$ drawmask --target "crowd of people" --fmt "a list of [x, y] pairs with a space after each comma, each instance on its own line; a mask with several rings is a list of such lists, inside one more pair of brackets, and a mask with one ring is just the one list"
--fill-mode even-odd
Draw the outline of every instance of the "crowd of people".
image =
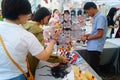
[[[0, 42], [1, 40], [0, 47], [0, 56], [2, 61], [0, 61], [0, 79], [3, 80], [9, 79], [10, 80], [26, 80], [26, 78], [24, 74], [14, 65], [6, 54], [6, 49], [10, 55], [17, 64], [27, 73], [27, 69], [26, 58], [28, 58], [30, 66], [30, 71], [31, 69], [33, 75], [35, 75], [35, 69], [38, 64], [39, 60], [48, 61], [51, 55], [55, 44], [62, 30], [59, 26], [57, 28], [50, 40], [49, 45], [45, 46], [43, 34], [43, 28], [42, 30], [43, 25], [45, 25], [56, 26], [59, 22], [63, 23], [73, 23], [71, 22], [70, 11], [65, 9], [64, 14], [60, 13], [58, 9], [55, 9], [52, 14], [47, 8], [43, 7], [40, 7], [31, 17], [31, 5], [28, 0], [2, 0], [2, 16], [5, 20], [0, 22]], [[104, 16], [99, 10], [94, 2], [89, 2], [85, 3], [84, 8], [83, 8], [87, 15], [93, 18], [92, 25], [92, 32], [89, 34], [85, 34], [80, 37], [80, 41], [87, 42], [88, 60], [86, 60], [91, 67], [97, 72], [99, 72], [99, 70], [100, 56], [103, 51], [104, 43], [105, 45], [106, 36], [107, 34], [111, 36], [108, 37], [110, 38], [114, 37], [112, 35], [114, 32], [114, 28], [118, 28], [115, 38], [120, 38], [120, 15], [117, 15], [117, 16], [114, 21], [114, 16], [118, 10], [117, 8], [113, 7], [110, 10], [107, 16]], [[64, 57], [61, 57], [59, 62], [66, 63], [68, 62], [68, 59]], [[60, 19], [62, 15], [64, 19], [62, 22], [60, 20]], [[113, 30], [109, 31], [111, 33], [107, 33], [107, 32], [109, 28]], [[118, 21], [118, 24], [115, 23]]]

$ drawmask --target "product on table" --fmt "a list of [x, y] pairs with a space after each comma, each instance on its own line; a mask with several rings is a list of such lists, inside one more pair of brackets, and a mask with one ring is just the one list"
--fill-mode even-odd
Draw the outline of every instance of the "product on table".
[[85, 73], [82, 73], [81, 69], [80, 71], [79, 68], [77, 66], [73, 66], [74, 72], [74, 80], [98, 80], [87, 70], [86, 69]]

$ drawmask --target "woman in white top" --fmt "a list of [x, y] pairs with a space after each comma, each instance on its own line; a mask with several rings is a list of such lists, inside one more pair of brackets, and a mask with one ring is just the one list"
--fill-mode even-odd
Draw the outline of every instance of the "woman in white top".
[[[26, 56], [29, 51], [32, 55], [41, 60], [47, 60], [52, 52], [52, 50], [56, 41], [56, 40], [60, 33], [60, 29], [58, 29], [58, 30], [53, 37], [53, 38], [48, 46], [47, 46], [45, 50], [44, 48], [35, 36], [31, 33], [27, 31], [20, 26], [20, 24], [22, 24], [26, 23], [27, 20], [30, 19], [31, 10], [31, 6], [28, 0], [2, 0], [2, 10], [3, 18], [5, 18], [5, 20], [4, 22], [0, 22], [0, 35], [1, 35], [6, 47], [8, 51], [12, 57], [20, 66], [26, 73], [27, 71], [26, 65], [27, 67], [26, 60]], [[0, 65], [0, 80], [26, 80], [25, 76], [23, 74], [11, 61], [7, 56], [3, 48], [2, 44], [0, 44], [0, 60], [1, 58]], [[49, 16], [47, 19], [47, 16], [45, 20], [44, 18], [44, 21], [48, 20]]]

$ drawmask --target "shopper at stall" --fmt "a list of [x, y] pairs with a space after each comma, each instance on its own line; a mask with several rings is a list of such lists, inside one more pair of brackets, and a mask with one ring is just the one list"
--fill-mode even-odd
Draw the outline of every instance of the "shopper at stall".
[[[33, 15], [31, 19], [32, 20], [27, 21], [27, 23], [22, 25], [24, 26], [23, 27], [28, 31], [34, 34], [42, 45], [45, 46], [44, 43], [44, 39], [43, 34], [42, 25], [47, 25], [50, 18], [51, 14], [47, 8], [43, 7], [39, 8], [37, 10]], [[28, 53], [28, 58], [30, 66], [30, 69], [33, 75], [35, 75], [35, 71], [39, 61], [40, 60], [35, 57], [30, 54], [32, 53]]]
[[[26, 57], [29, 51], [33, 56], [34, 56], [40, 60], [48, 60], [49, 57], [52, 52], [52, 50], [57, 39], [60, 33], [60, 29], [58, 29], [51, 40], [49, 45], [44, 49], [44, 47], [42, 45], [35, 36], [31, 33], [27, 31], [20, 26], [20, 24], [24, 24], [30, 18], [31, 10], [31, 6], [28, 0], [2, 0], [2, 14], [4, 19], [5, 17], [5, 21], [4, 22], [0, 22], [0, 36], [1, 36], [4, 43], [10, 55], [17, 64], [27, 73], [27, 70]], [[4, 49], [2, 44], [0, 44], [0, 60], [1, 58], [0, 65], [0, 79], [3, 80], [26, 80], [26, 78], [21, 71], [17, 68], [15, 64], [13, 64], [7, 55]], [[48, 16], [43, 20], [45, 21], [49, 19], [49, 16]]]
[[53, 15], [52, 13], [49, 23], [50, 26], [55, 26], [57, 22], [58, 23], [59, 23], [60, 17], [60, 13], [58, 9], [54, 9], [53, 11]]
[[112, 38], [114, 36], [112, 36], [115, 32], [114, 33], [114, 28], [117, 28], [118, 27], [115, 23], [114, 19], [113, 19], [117, 11], [117, 8], [113, 7], [109, 10], [107, 17], [108, 25], [108, 30], [107, 37]]
[[64, 10], [64, 23], [70, 23], [71, 19], [70, 13], [69, 10]]
[[86, 41], [87, 41], [87, 45], [88, 57], [89, 57], [88, 61], [87, 61], [92, 68], [97, 72], [99, 71], [99, 68], [100, 56], [103, 50], [104, 44], [106, 39], [107, 27], [107, 18], [100, 13], [95, 3], [93, 2], [88, 2], [84, 5], [84, 9], [85, 11], [88, 15], [89, 16], [93, 17], [92, 27], [92, 31], [91, 34], [86, 34], [82, 35], [81, 40], [85, 42]]
[[120, 11], [117, 11], [117, 13], [115, 21], [118, 21], [118, 28], [116, 33], [115, 38], [120, 38]]
[[[49, 20], [51, 16], [51, 15], [50, 11], [46, 8], [44, 7], [40, 7], [42, 8], [38, 8], [37, 10], [33, 15], [30, 21], [29, 21], [25, 24], [23, 26], [24, 28], [35, 35], [38, 39], [41, 44], [45, 47], [43, 33], [43, 28], [42, 30], [43, 25], [48, 25]], [[34, 76], [36, 68], [38, 64], [39, 60], [37, 59], [29, 53], [28, 55], [28, 59], [30, 64], [30, 69]], [[58, 59], [57, 59], [53, 61], [50, 62], [57, 62], [58, 61], [59, 62], [62, 61], [62, 57], [58, 56], [54, 54], [54, 56], [58, 57], [59, 59], [59, 61], [58, 60]], [[52, 53], [51, 56], [53, 55]], [[48, 61], [50, 61], [49, 59]]]

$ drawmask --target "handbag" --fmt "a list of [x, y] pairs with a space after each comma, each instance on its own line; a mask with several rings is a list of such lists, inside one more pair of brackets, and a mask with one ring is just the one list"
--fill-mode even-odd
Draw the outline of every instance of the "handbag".
[[2, 36], [0, 34], [0, 41], [4, 49], [4, 50], [8, 57], [12, 62], [24, 75], [27, 79], [28, 80], [34, 80], [34, 78], [30, 70], [29, 63], [28, 64], [28, 59], [26, 58], [27, 67], [28, 71], [28, 73], [25, 72], [13, 59], [9, 53], [5, 45], [3, 39], [2, 41]]
[[26, 58], [27, 66], [28, 71], [28, 75], [26, 76], [27, 78], [27, 80], [35, 80], [33, 75], [32, 74], [30, 70], [30, 66], [28, 62], [28, 58]]

